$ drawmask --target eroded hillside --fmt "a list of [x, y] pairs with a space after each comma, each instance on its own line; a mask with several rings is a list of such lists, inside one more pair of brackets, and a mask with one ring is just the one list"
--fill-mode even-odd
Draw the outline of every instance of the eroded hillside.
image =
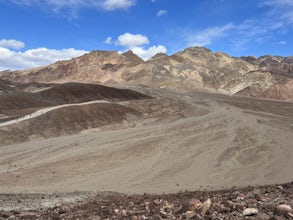
[[118, 84], [145, 85], [153, 87], [165, 87], [182, 91], [186, 91], [192, 89], [199, 89], [207, 91], [232, 95], [236, 95], [257, 97], [273, 99], [292, 100], [292, 86], [293, 68], [292, 57], [264, 56], [258, 58], [252, 57], [242, 57], [238, 58], [232, 57], [222, 52], [218, 52], [214, 53], [208, 49], [200, 47], [191, 47], [170, 56], [163, 54], [157, 54], [152, 58], [145, 62], [130, 51], [120, 54], [114, 51], [95, 51], [80, 57], [67, 61], [62, 61], [43, 67], [19, 71], [5, 71], [0, 73], [0, 79], [6, 80], [12, 82], [40, 82], [47, 83], [82, 82], [108, 84]]

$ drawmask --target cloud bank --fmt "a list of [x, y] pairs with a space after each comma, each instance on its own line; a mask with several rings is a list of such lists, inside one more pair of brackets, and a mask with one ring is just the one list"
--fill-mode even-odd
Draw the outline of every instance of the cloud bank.
[[30, 68], [47, 65], [51, 63], [55, 62], [59, 60], [65, 60], [80, 56], [89, 51], [82, 50], [77, 50], [73, 48], [62, 49], [58, 50], [54, 49], [42, 48], [29, 49], [24, 51], [19, 51], [17, 50], [25, 47], [25, 45], [22, 41], [1, 39], [0, 42], [0, 70], [4, 70], [8, 69], [15, 70]]

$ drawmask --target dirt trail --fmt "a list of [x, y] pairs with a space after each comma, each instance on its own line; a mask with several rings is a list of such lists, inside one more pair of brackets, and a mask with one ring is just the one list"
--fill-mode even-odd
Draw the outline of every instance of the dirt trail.
[[110, 103], [110, 101], [102, 100], [94, 100], [96, 101], [82, 102], [84, 103], [67, 104], [50, 107], [45, 107], [47, 108], [40, 109], [32, 113], [25, 115], [22, 117], [15, 119], [7, 121], [0, 123], [0, 127], [2, 127], [18, 123], [22, 121], [28, 120], [34, 118], [35, 118], [42, 115], [47, 113], [48, 112], [58, 109], [71, 106], [77, 106], [93, 104], [98, 103]]

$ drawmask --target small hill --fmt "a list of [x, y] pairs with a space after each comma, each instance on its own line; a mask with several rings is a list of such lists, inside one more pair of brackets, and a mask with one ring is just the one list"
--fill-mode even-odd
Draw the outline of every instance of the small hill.
[[11, 125], [6, 129], [0, 129], [0, 140], [1, 144], [8, 144], [27, 141], [32, 137], [45, 138], [74, 134], [86, 129], [95, 128], [116, 123], [120, 123], [130, 117], [133, 119], [136, 118], [141, 117], [141, 113], [133, 109], [120, 105], [112, 103], [99, 103], [95, 104], [76, 106], [71, 106], [54, 110], [38, 117], [27, 120], [17, 124]]
[[280, 83], [274, 84], [268, 88], [266, 89], [261, 88], [260, 86], [248, 87], [236, 93], [237, 96], [252, 97], [259, 97], [268, 99], [272, 99], [289, 101], [293, 101], [293, 80], [291, 80], [286, 83], [282, 84]]
[[0, 114], [13, 115], [23, 114], [24, 110], [34, 109], [36, 108], [67, 104], [86, 102], [96, 100], [121, 101], [129, 100], [148, 99], [152, 97], [127, 89], [120, 89], [94, 84], [72, 83], [64, 83], [66, 84], [52, 85], [52, 87], [48, 89], [33, 93], [29, 92], [23, 92], [19, 91], [6, 94], [0, 95]]
[[43, 98], [60, 104], [85, 102], [95, 100], [108, 100], [117, 101], [132, 100], [139, 99], [150, 98], [149, 96], [127, 89], [119, 89], [100, 85], [94, 84], [72, 83], [67, 83], [58, 85], [46, 90], [36, 93]]

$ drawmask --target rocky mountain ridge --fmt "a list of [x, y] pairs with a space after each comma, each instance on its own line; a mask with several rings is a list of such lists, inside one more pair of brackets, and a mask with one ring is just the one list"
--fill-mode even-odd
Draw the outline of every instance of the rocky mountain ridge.
[[93, 51], [80, 57], [65, 61], [59, 61], [53, 64], [43, 67], [19, 71], [4, 71], [0, 72], [0, 79], [11, 82], [22, 83], [40, 82], [47, 83], [84, 82], [90, 83], [111, 84], [120, 83], [127, 84], [142, 85], [180, 90], [200, 89], [212, 92], [225, 94], [276, 99], [293, 101], [293, 57], [288, 57], [272, 56], [268, 55], [257, 58], [253, 57], [232, 57], [222, 52], [213, 52], [207, 48], [199, 47], [191, 47], [169, 56], [165, 54], [157, 54], [146, 62], [130, 51], [120, 54], [115, 51]]

